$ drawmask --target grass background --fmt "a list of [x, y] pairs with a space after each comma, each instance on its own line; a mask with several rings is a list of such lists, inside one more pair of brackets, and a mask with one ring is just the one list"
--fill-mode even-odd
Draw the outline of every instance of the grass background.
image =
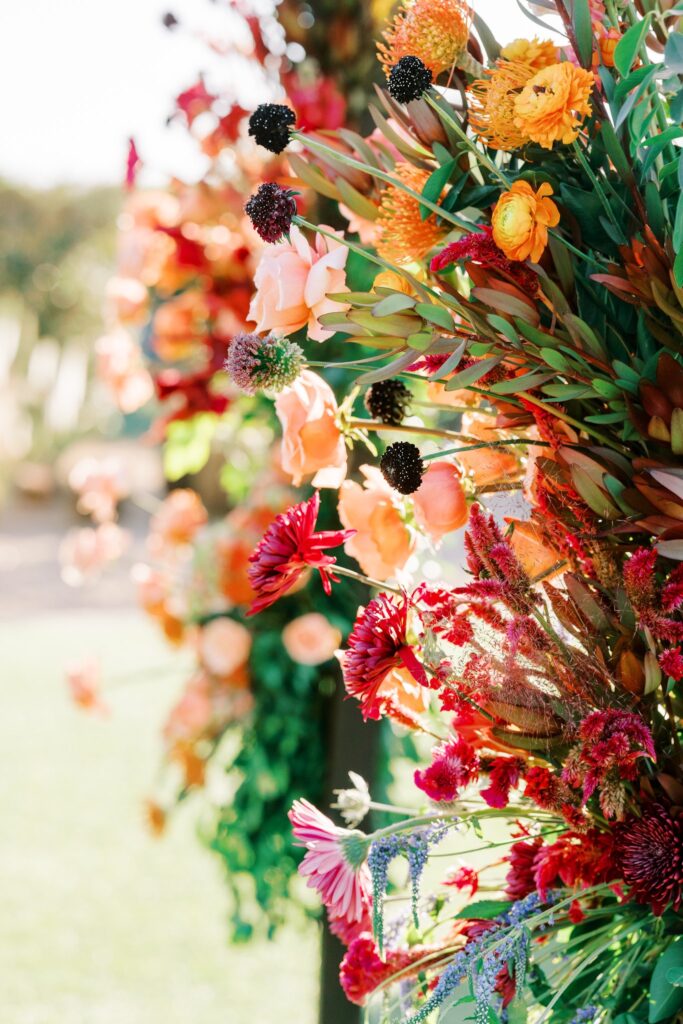
[[[192, 806], [184, 807], [162, 839], [152, 839], [143, 823], [143, 800], [156, 772], [160, 725], [183, 678], [183, 665], [136, 610], [68, 610], [0, 624], [0, 748], [4, 767], [0, 784], [0, 819], [4, 836], [0, 848], [0, 985], [3, 1021], [12, 1024], [245, 1024], [277, 1020], [284, 1013], [299, 1024], [313, 1024], [316, 1017], [318, 956], [316, 929], [290, 930], [271, 943], [262, 940], [237, 948], [226, 944], [228, 899], [219, 862], [200, 845], [194, 833]], [[64, 664], [86, 652], [101, 657], [111, 715], [103, 720], [86, 715], [69, 702], [64, 681]]]

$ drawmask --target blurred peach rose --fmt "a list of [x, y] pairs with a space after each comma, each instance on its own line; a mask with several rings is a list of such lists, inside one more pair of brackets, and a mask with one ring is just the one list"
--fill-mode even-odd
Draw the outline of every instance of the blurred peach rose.
[[393, 575], [406, 564], [414, 545], [414, 541], [394, 502], [394, 493], [385, 481], [377, 467], [365, 465], [359, 468], [365, 478], [364, 487], [353, 481], [345, 481], [340, 488], [338, 510], [341, 523], [348, 529], [356, 529], [356, 534], [345, 543], [345, 551], [358, 561], [364, 573], [383, 582]]
[[103, 336], [97, 341], [95, 346], [96, 356], [97, 374], [111, 392], [114, 400], [121, 411], [128, 414], [140, 408], [151, 399], [154, 393], [152, 378], [143, 365], [140, 349], [124, 328], [118, 328]]
[[248, 319], [256, 322], [256, 331], [271, 331], [289, 335], [307, 325], [310, 339], [322, 341], [332, 334], [318, 323], [320, 315], [348, 308], [346, 304], [327, 299], [327, 294], [347, 291], [345, 268], [348, 250], [342, 243], [317, 235], [314, 249], [296, 225], [290, 231], [291, 242], [268, 247], [263, 252], [254, 277], [256, 292], [251, 302]]
[[319, 613], [309, 613], [298, 617], [292, 621], [283, 629], [282, 638], [285, 649], [292, 660], [303, 665], [319, 665], [331, 659], [342, 640], [341, 632], [333, 626], [325, 616]]
[[299, 486], [305, 477], [314, 474], [312, 482], [314, 487], [339, 487], [346, 475], [347, 465], [347, 455], [344, 439], [336, 422], [337, 406], [334, 394], [329, 386], [321, 377], [309, 370], [304, 370], [295, 382], [280, 392], [275, 401], [276, 412], [283, 428], [282, 452], [282, 469], [290, 475], [295, 486]]
[[212, 719], [212, 706], [210, 682], [206, 674], [200, 670], [191, 677], [178, 701], [171, 711], [163, 730], [164, 737], [169, 742], [173, 743], [178, 741], [195, 739], [206, 732]]
[[144, 323], [148, 313], [149, 297], [147, 289], [141, 281], [133, 277], [115, 276], [107, 282], [105, 294], [105, 302], [108, 314], [114, 319], [125, 324], [137, 324]]
[[460, 481], [461, 475], [458, 469], [453, 463], [445, 461], [429, 461], [420, 486], [413, 496], [413, 501], [416, 519], [421, 528], [427, 533], [433, 542], [438, 542], [446, 533], [459, 529], [467, 523], [468, 513], [465, 494]]
[[71, 586], [79, 586], [89, 578], [96, 576], [107, 563], [117, 560], [124, 552], [130, 542], [130, 534], [113, 522], [106, 522], [95, 528], [90, 527], [76, 528], [68, 532], [61, 542], [59, 549], [59, 559], [61, 566], [61, 575], [64, 582]]
[[194, 353], [199, 345], [203, 345], [208, 309], [203, 293], [195, 290], [184, 292], [179, 296], [160, 305], [153, 318], [153, 336], [152, 343], [155, 351], [163, 360], [172, 361], [186, 358]]
[[208, 514], [196, 491], [189, 489], [174, 489], [163, 501], [159, 510], [152, 519], [149, 546], [155, 553], [161, 550], [167, 545], [180, 545], [189, 543], [208, 520]]
[[78, 496], [77, 510], [84, 515], [91, 515], [95, 521], [101, 523], [111, 520], [115, 517], [118, 503], [130, 492], [122, 465], [117, 459], [111, 458], [100, 459], [86, 457], [81, 459], [74, 465], [69, 473], [68, 480], [69, 485]]
[[234, 676], [240, 670], [244, 668], [249, 657], [252, 642], [250, 633], [243, 625], [228, 617], [221, 617], [209, 621], [201, 630], [198, 637], [198, 651], [200, 661], [204, 668], [213, 675], [223, 678]]
[[100, 694], [101, 674], [99, 661], [92, 657], [85, 657], [79, 660], [68, 663], [66, 670], [66, 680], [71, 698], [75, 704], [86, 710], [103, 714], [108, 713], [109, 709]]

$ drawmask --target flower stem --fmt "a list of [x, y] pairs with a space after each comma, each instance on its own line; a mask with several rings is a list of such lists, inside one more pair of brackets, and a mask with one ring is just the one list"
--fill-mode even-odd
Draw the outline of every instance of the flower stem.
[[388, 591], [398, 595], [404, 593], [400, 588], [392, 586], [383, 581], [379, 581], [351, 569], [335, 563], [332, 570], [333, 574], [339, 574], [355, 580], [364, 584], [373, 589]]
[[[429, 454], [422, 457], [424, 461], [437, 458], [441, 458], [449, 455], [489, 448], [503, 448], [516, 445], [536, 446], [551, 447], [550, 443], [526, 438], [515, 438], [511, 439], [504, 439], [487, 442], [482, 442], [459, 448], [447, 449], [447, 450]], [[462, 436], [458, 439], [466, 440]]]

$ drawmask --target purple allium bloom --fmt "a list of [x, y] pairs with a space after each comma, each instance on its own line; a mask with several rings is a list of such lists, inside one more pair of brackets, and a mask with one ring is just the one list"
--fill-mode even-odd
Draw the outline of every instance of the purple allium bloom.
[[225, 363], [225, 368], [235, 384], [247, 394], [252, 395], [261, 390], [278, 392], [296, 380], [303, 367], [303, 353], [300, 346], [286, 338], [278, 338], [271, 335], [264, 338], [256, 334], [241, 333], [232, 338]]

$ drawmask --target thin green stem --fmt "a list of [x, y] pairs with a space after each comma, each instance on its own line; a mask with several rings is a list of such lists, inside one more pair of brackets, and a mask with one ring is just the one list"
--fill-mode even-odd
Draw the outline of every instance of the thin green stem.
[[404, 592], [401, 589], [390, 585], [385, 582], [377, 580], [335, 563], [331, 571], [334, 574], [339, 574], [355, 580], [364, 584], [371, 588], [387, 591], [400, 595]]
[[[423, 461], [447, 456], [460, 453], [489, 448], [503, 448], [516, 445], [536, 446], [551, 447], [550, 443], [526, 438], [515, 438], [478, 443], [459, 448], [447, 449], [446, 450], [422, 456]], [[411, 430], [415, 428], [409, 427], [405, 429]]]
[[378, 432], [390, 432], [439, 437], [452, 440], [463, 441], [467, 439], [465, 435], [450, 431], [441, 428], [402, 424], [386, 424], [380, 421], [358, 418], [352, 418], [346, 421], [349, 427]]

